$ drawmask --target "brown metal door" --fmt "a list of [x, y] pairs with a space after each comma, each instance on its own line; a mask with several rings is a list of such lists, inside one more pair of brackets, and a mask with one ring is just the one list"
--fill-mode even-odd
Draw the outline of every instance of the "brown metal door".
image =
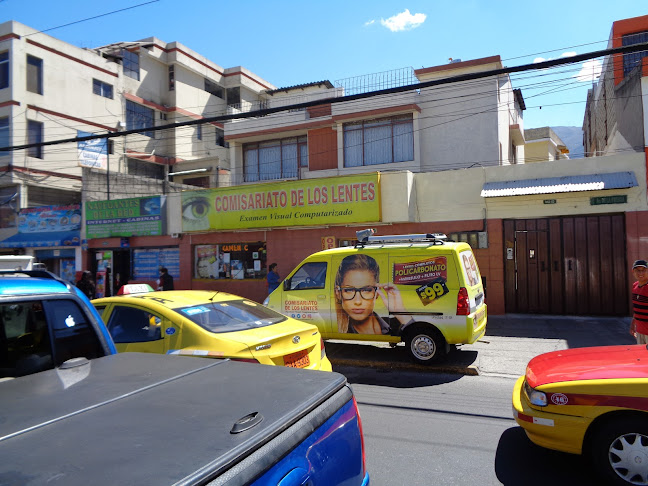
[[523, 220], [504, 220], [505, 269], [505, 307], [507, 312], [582, 315], [628, 315], [627, 301], [628, 295], [625, 255], [624, 215], [603, 215]]

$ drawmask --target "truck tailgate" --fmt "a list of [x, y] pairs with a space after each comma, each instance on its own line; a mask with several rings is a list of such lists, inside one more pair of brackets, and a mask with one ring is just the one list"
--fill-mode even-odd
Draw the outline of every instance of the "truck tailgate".
[[[53, 370], [0, 383], [0, 479], [8, 484], [87, 484], [92, 482], [118, 484], [149, 484], [198, 483], [213, 479], [245, 458], [332, 397], [337, 397], [332, 407], [339, 408], [352, 397], [345, 378], [340, 374], [208, 359], [133, 353], [126, 353], [93, 360], [77, 368]], [[239, 433], [230, 433], [237, 422], [252, 427]]]

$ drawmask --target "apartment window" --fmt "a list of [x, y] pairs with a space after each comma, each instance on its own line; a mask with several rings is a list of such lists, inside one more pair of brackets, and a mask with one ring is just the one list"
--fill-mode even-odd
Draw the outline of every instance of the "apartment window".
[[106, 98], [113, 99], [113, 86], [96, 79], [93, 79], [93, 93]]
[[[223, 88], [214, 82], [206, 78], [205, 77], [204, 84], [204, 90], [209, 93], [222, 99], [225, 97], [224, 90]], [[234, 88], [237, 89], [239, 88]]]
[[297, 178], [298, 167], [308, 166], [307, 136], [297, 137], [244, 145], [244, 177], [246, 182], [262, 180], [270, 180], [292, 178]]
[[133, 130], [142, 129], [140, 133], [152, 138], [155, 136], [152, 131], [143, 130], [154, 126], [154, 110], [145, 107], [136, 103], [126, 100], [126, 125], [127, 130]]
[[224, 130], [223, 130], [219, 128], [215, 128], [215, 141], [216, 145], [224, 147], [226, 147], [226, 143], [224, 137]]
[[129, 175], [140, 176], [153, 179], [161, 180], [165, 180], [165, 169], [164, 165], [143, 161], [131, 158], [128, 158], [127, 167], [128, 173]]
[[205, 176], [207, 177], [186, 178], [182, 180], [182, 183], [186, 185], [191, 185], [204, 188], [209, 188], [210, 186], [210, 180], [209, 176]]
[[[623, 54], [623, 63], [624, 77], [628, 75], [636, 66], [640, 65], [642, 58], [648, 55], [647, 51], [641, 51], [637, 52]], [[648, 31], [647, 31], [622, 36], [622, 46], [628, 46], [648, 42]]]
[[124, 75], [132, 78], [140, 81], [140, 72], [139, 57], [138, 53], [132, 52], [126, 49], [122, 49], [123, 63], [123, 71]]
[[196, 125], [196, 136], [198, 140], [202, 140], [202, 125], [200, 124], [198, 125]]
[[396, 162], [410, 161], [414, 159], [413, 118], [411, 114], [402, 116], [373, 120], [368, 120], [345, 124], [343, 129], [344, 137], [344, 167], [355, 167]]
[[169, 91], [174, 91], [175, 89], [175, 66], [171, 64], [168, 68], [168, 73]]
[[0, 119], [0, 147], [8, 147], [10, 144], [9, 117], [5, 117]]
[[43, 60], [27, 54], [27, 91], [43, 95]]
[[[43, 142], [43, 123], [30, 120], [28, 120], [28, 144], [41, 143]], [[27, 156], [37, 158], [43, 159], [43, 147], [41, 146], [28, 148]]]
[[227, 102], [228, 105], [240, 105], [241, 103], [240, 90], [239, 86], [234, 88], [231, 88], [226, 90]]
[[0, 89], [3, 89], [9, 87], [9, 52], [4, 52], [0, 54]]

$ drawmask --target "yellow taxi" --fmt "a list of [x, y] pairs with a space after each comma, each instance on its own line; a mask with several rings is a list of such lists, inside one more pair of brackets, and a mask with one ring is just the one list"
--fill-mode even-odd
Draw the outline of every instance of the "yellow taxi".
[[256, 302], [224, 292], [183, 290], [165, 291], [147, 291], [147, 286], [140, 286], [133, 289], [125, 288], [120, 295], [92, 300], [93, 304], [102, 316], [115, 343], [118, 352], [142, 352], [230, 359], [272, 365], [331, 371], [331, 364], [326, 355], [323, 341], [319, 332], [315, 326], [290, 318], [271, 310]]
[[646, 345], [625, 345], [568, 349], [543, 354], [531, 359], [524, 375], [517, 380], [512, 396], [513, 414], [516, 421], [525, 431], [530, 440], [539, 446], [570, 453], [586, 455], [608, 484], [648, 485], [648, 350]]

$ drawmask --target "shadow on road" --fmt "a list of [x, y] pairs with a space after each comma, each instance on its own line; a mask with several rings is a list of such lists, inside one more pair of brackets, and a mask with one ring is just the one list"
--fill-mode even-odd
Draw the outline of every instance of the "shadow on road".
[[334, 365], [333, 371], [343, 374], [347, 379], [350, 384], [359, 384], [385, 386], [396, 388], [411, 388], [432, 386], [457, 381], [464, 375], [457, 374], [439, 373], [422, 373], [414, 371], [408, 371], [400, 369], [387, 369], [383, 368], [371, 370], [365, 367], [339, 366]]
[[498, 479], [503, 485], [545, 486], [549, 484], [553, 486], [604, 486], [605, 483], [598, 481], [593, 472], [591, 466], [584, 457], [560, 452], [542, 448], [534, 444], [529, 440], [521, 427], [508, 428], [502, 435], [496, 451], [495, 466], [495, 472]]

